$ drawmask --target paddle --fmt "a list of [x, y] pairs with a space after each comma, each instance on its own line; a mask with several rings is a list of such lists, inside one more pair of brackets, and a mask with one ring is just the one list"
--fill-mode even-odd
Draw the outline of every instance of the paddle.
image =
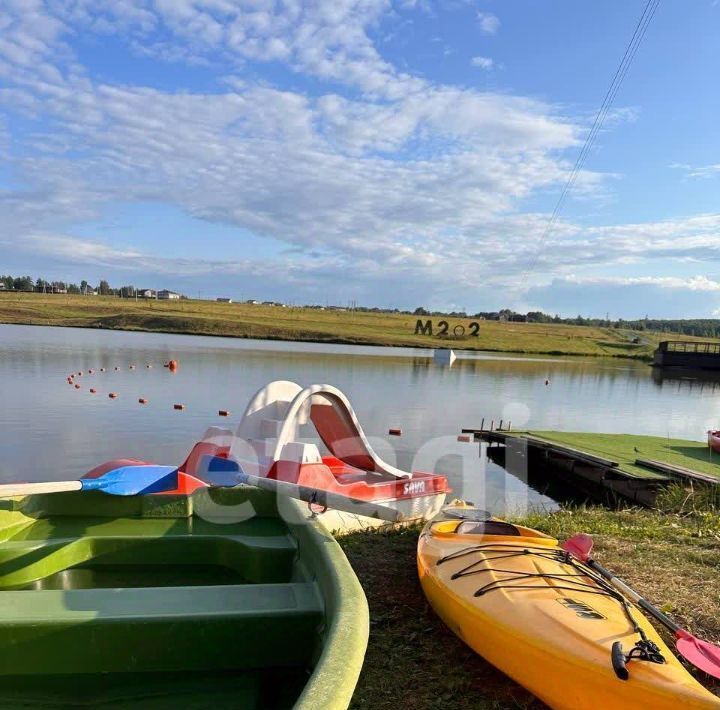
[[625, 596], [633, 601], [645, 611], [655, 617], [675, 634], [676, 640], [676, 647], [679, 653], [692, 664], [715, 678], [720, 678], [720, 648], [710, 643], [697, 638], [679, 626], [661, 611], [647, 601], [611, 572], [591, 558], [593, 540], [589, 535], [581, 533], [574, 536], [563, 543], [562, 548], [606, 579]]
[[127, 496], [160, 492], [175, 489], [178, 483], [178, 467], [149, 465], [132, 465], [114, 469], [94, 478], [88, 478], [72, 481], [0, 484], [0, 497], [4, 497], [58, 492], [98, 490], [111, 495]]
[[244, 473], [237, 462], [219, 457], [213, 457], [201, 472], [194, 474], [200, 479], [212, 486], [221, 487], [232, 487], [243, 484], [254, 486], [261, 489], [337, 510], [395, 523], [403, 521], [403, 516], [399, 511], [390, 507], [341, 495], [324, 490], [252, 475]]

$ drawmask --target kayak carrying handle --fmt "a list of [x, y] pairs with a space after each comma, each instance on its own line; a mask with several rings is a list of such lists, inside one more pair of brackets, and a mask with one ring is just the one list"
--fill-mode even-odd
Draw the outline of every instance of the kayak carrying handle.
[[627, 668], [625, 655], [623, 651], [622, 644], [619, 640], [613, 643], [611, 651], [611, 658], [613, 669], [616, 675], [620, 680], [627, 681], [629, 678], [629, 672]]

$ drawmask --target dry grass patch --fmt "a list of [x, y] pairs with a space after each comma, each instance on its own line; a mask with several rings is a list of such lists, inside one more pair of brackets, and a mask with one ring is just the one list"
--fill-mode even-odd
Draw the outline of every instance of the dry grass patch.
[[[367, 656], [351, 707], [385, 710], [412, 709], [525, 708], [536, 710], [545, 707], [522, 688], [480, 658], [444, 626], [426, 602], [417, 578], [415, 558], [418, 528], [401, 531], [359, 533], [339, 539], [366, 592], [370, 608], [371, 630]], [[517, 520], [563, 539], [581, 531], [594, 535], [597, 558], [695, 634], [720, 644], [720, 515], [711, 514], [680, 516], [639, 509], [612, 511], [602, 508], [582, 508], [545, 515], [534, 515]], [[720, 684], [697, 671], [697, 679], [720, 696]], [[658, 627], [672, 649], [672, 640], [662, 627]]]

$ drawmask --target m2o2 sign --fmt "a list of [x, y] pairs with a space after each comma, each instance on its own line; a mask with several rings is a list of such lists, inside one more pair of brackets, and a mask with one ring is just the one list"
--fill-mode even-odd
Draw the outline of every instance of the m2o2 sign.
[[451, 328], [450, 323], [445, 320], [441, 320], [435, 323], [430, 319], [426, 320], [418, 319], [416, 322], [414, 334], [417, 335], [461, 338], [467, 335], [473, 337], [478, 337], [480, 325], [475, 321], [470, 322], [466, 328], [463, 324], [456, 324]]

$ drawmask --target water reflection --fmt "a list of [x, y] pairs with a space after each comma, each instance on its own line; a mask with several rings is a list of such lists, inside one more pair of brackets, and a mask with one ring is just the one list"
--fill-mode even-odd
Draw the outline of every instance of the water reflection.
[[[439, 438], [443, 443], [442, 461], [459, 493], [486, 507], [526, 494], [520, 482], [487, 459], [478, 447], [455, 441], [461, 427], [477, 427], [482, 420], [512, 420], [514, 428], [644, 433], [703, 441], [706, 430], [720, 426], [720, 392], [715, 383], [695, 380], [654, 380], [650, 366], [633, 361], [563, 358], [535, 358], [459, 352], [452, 369], [434, 364], [429, 350], [289, 343], [58, 328], [0, 326], [0, 476], [5, 480], [71, 479], [101, 461], [124, 455], [166, 463], [180, 462], [208, 425], [234, 425], [253, 393], [272, 379], [288, 379], [304, 384], [323, 382], [338, 386], [350, 399], [366, 431], [406, 469], [429, 442]], [[75, 390], [64, 381], [68, 372], [106, 367], [109, 371], [82, 378], [83, 389]], [[159, 365], [172, 358], [180, 360], [180, 369], [174, 377]], [[388, 438], [388, 428], [402, 427], [402, 438]], [[531, 499], [545, 505], [550, 499], [530, 493]], [[219, 409], [231, 410], [230, 419], [218, 417]], [[109, 390], [119, 392], [116, 401], [106, 397]], [[185, 411], [173, 411], [174, 403], [184, 403]], [[148, 405], [138, 405], [138, 397], [148, 398]], [[87, 392], [95, 384], [98, 395]]]

